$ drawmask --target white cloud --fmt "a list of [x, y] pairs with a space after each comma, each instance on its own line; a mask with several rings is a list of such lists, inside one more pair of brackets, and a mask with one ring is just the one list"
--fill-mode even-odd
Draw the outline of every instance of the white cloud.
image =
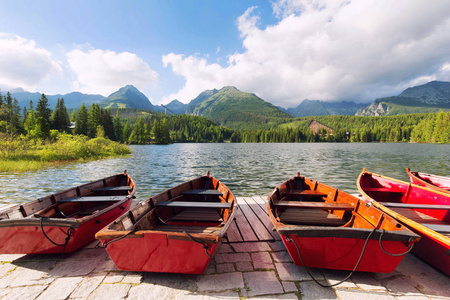
[[290, 107], [298, 105], [303, 99], [372, 101], [377, 97], [395, 95], [413, 83], [422, 82], [427, 79], [448, 80], [450, 60], [450, 1], [436, 1], [432, 3], [420, 0], [379, 1], [375, 0], [333, 2], [308, 0], [303, 1], [281, 0], [273, 4], [274, 14], [280, 19], [279, 23], [259, 29], [260, 16], [255, 15], [257, 8], [251, 6], [236, 22], [243, 40], [244, 51], [230, 55], [228, 63], [224, 68], [197, 56], [185, 56], [172, 53], [162, 57], [164, 65], [172, 68], [173, 72], [184, 77], [186, 82], [182, 89], [166, 98], [170, 100], [176, 98], [186, 103], [206, 89], [217, 88], [227, 85], [233, 85], [244, 91], [253, 92], [264, 99], [281, 106]]
[[0, 33], [0, 85], [12, 88], [21, 87], [27, 90], [32, 91], [52, 74], [59, 74], [62, 70], [60, 64], [53, 59], [50, 52], [42, 48], [38, 48], [35, 41], [26, 39], [16, 35]]
[[72, 85], [72, 89], [80, 92], [101, 94], [107, 96], [122, 87], [129, 84], [133, 85], [140, 90], [156, 88], [158, 84], [158, 74], [150, 68], [146, 62], [135, 54], [127, 52], [117, 53], [113, 51], [96, 49], [86, 50], [77, 49], [67, 53], [67, 58], [69, 66], [75, 74], [76, 78]]

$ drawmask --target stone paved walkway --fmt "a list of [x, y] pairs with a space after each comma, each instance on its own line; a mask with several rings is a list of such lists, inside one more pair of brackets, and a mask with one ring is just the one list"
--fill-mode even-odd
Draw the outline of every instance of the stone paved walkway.
[[[440, 273], [411, 254], [407, 255], [394, 272], [389, 274], [369, 273], [355, 273], [350, 280], [334, 288], [323, 288], [314, 283], [303, 268], [294, 265], [281, 242], [246, 242], [224, 244], [203, 275], [190, 275], [159, 273], [126, 272], [117, 270], [104, 249], [95, 247], [96, 243], [63, 259], [60, 255], [0, 255], [0, 299], [105, 299], [109, 300], [120, 299], [347, 299], [399, 299], [403, 300], [410, 299], [418, 300], [425, 299], [450, 299], [450, 277]], [[315, 269], [313, 275], [324, 283], [334, 283], [346, 276], [349, 272]]]

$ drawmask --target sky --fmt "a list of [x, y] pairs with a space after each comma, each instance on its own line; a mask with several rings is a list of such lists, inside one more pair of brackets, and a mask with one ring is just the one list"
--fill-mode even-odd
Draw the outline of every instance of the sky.
[[204, 90], [232, 86], [246, 92], [250, 92], [275, 105], [287, 108], [296, 106], [304, 100], [371, 102], [377, 98], [397, 95], [408, 87], [424, 84], [433, 80], [450, 81], [450, 1], [446, 0], [361, 0], [357, 1], [291, 0], [229, 0], [225, 1], [199, 0], [130, 1], [0, 0], [0, 88], [3, 93], [10, 89], [20, 87], [27, 91], [55, 94], [64, 94], [76, 91], [107, 96], [128, 84], [133, 85], [146, 95], [153, 104], [165, 104], [176, 99], [186, 104]]

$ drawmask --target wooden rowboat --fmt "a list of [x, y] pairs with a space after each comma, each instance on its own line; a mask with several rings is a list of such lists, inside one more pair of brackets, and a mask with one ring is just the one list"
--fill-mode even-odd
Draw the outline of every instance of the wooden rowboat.
[[447, 177], [429, 174], [416, 172], [411, 171], [409, 168], [405, 168], [410, 179], [411, 183], [421, 186], [436, 190], [441, 192], [450, 194], [450, 177]]
[[126, 172], [75, 187], [23, 204], [18, 204], [0, 212], [0, 254], [31, 254], [54, 253], [69, 253], [87, 244], [95, 239], [95, 233], [122, 214], [129, 210], [136, 188], [133, 180]]
[[97, 233], [96, 237], [104, 244], [108, 253], [119, 270], [124, 270], [197, 274], [203, 273], [208, 263], [217, 251], [229, 226], [232, 222], [237, 208], [236, 200], [233, 194], [222, 182], [211, 176], [207, 175], [188, 181], [155, 195], [140, 203], [124, 215]]
[[302, 176], [298, 175], [278, 185], [268, 196], [267, 210], [272, 221], [291, 257], [296, 265], [308, 267], [388, 273], [392, 272], [419, 237], [394, 219], [375, 207], [359, 199], [344, 192], [308, 178]]
[[435, 267], [450, 275], [450, 194], [380, 175], [368, 172], [364, 169], [357, 179], [357, 186], [363, 198], [391, 216], [397, 219], [403, 224], [421, 236], [421, 241], [416, 244], [412, 252]]

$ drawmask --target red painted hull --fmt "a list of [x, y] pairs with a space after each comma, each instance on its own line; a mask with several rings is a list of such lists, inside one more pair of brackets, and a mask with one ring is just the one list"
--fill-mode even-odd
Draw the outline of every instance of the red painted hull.
[[450, 275], [450, 239], [449, 235], [432, 230], [432, 225], [446, 226], [450, 226], [450, 211], [443, 209], [394, 208], [386, 207], [389, 203], [395, 203], [409, 205], [432, 205], [436, 206], [443, 205], [450, 205], [450, 194], [445, 193], [428, 188], [384, 176], [363, 171], [358, 178], [357, 185], [360, 192], [363, 198], [374, 205], [400, 221], [414, 232], [421, 236], [421, 240], [413, 248], [412, 253], [416, 255], [436, 268]]
[[[293, 242], [286, 241], [286, 237], [295, 241], [300, 249], [302, 258], [307, 267], [346, 270], [353, 270], [361, 254], [366, 239], [330, 237], [300, 237], [296, 235], [281, 235], [282, 240], [295, 264], [299, 266], [303, 266], [300, 259], [297, 248]], [[393, 271], [403, 258], [403, 256], [391, 256], [382, 251], [379, 245], [379, 240], [371, 239], [368, 243], [362, 259], [356, 271], [388, 273]], [[389, 253], [402, 253], [407, 251], [405, 244], [397, 241], [383, 241], [383, 246]]]
[[120, 217], [96, 234], [96, 238], [102, 242], [111, 258], [118, 269], [143, 272], [159, 272], [193, 274], [202, 274], [220, 246], [228, 228], [234, 219], [237, 205], [235, 197], [224, 184], [208, 174], [180, 184], [140, 202], [127, 213]]
[[[44, 235], [40, 226], [16, 226], [12, 227], [4, 227], [0, 228], [0, 253], [5, 254], [38, 254], [59, 253], [63, 253], [63, 247], [54, 245]], [[121, 204], [121, 207], [117, 207], [83, 224], [78, 228], [72, 228], [71, 237], [65, 248], [64, 253], [70, 253], [86, 245], [95, 239], [95, 233], [130, 209], [131, 199]], [[44, 232], [51, 240], [58, 244], [64, 244], [67, 236], [67, 231], [69, 227], [44, 226]]]
[[423, 187], [427, 187], [450, 195], [450, 178], [448, 177], [439, 176], [435, 175], [416, 172], [412, 172], [408, 167], [407, 169], [407, 173], [411, 182], [412, 183]]
[[[168, 239], [166, 234], [156, 233], [145, 233], [144, 236], [139, 238], [125, 239], [112, 243], [106, 248], [108, 253], [118, 269], [123, 270], [151, 272], [163, 272], [193, 274], [202, 274], [205, 270], [211, 258], [206, 254], [205, 250], [201, 244], [195, 242], [172, 239]], [[216, 244], [208, 244], [208, 252], [213, 258], [221, 243]], [[104, 243], [108, 240], [100, 240]]]
[[[357, 198], [339, 190], [305, 177], [298, 175], [278, 185], [268, 196], [267, 210], [270, 218], [295, 264], [300, 266], [341, 270], [374, 272], [389, 273], [393, 271], [408, 251], [409, 247], [417, 241], [419, 237], [396, 220], [374, 207]], [[380, 238], [384, 250], [380, 247]], [[362, 254], [362, 260], [357, 263]]]

